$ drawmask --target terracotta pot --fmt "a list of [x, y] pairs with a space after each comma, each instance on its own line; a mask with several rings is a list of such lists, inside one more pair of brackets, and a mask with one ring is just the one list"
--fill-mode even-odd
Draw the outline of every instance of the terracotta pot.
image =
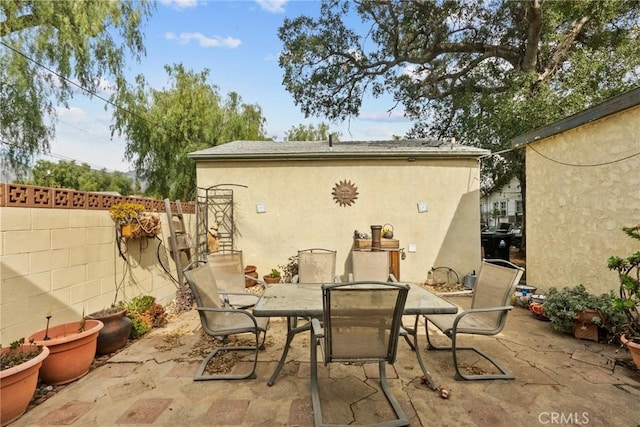
[[264, 281], [269, 284], [279, 283], [281, 279], [280, 277], [272, 277], [268, 275], [264, 275], [263, 278]]
[[102, 322], [105, 326], [99, 332], [97, 341], [96, 354], [101, 355], [112, 353], [117, 350], [125, 346], [127, 342], [132, 329], [132, 322], [130, 318], [126, 316], [126, 308], [122, 307], [114, 307], [116, 308], [107, 309], [96, 312], [86, 316], [87, 319], [98, 320]]
[[633, 360], [637, 368], [640, 369], [640, 344], [635, 342], [631, 341], [628, 340], [624, 334], [620, 338], [622, 343], [628, 348], [631, 353], [632, 357]]
[[[257, 267], [252, 265], [246, 265], [244, 274], [247, 276], [257, 279], [259, 276], [257, 272]], [[255, 280], [249, 279], [250, 278], [245, 278], [245, 287], [248, 288], [253, 286], [259, 283]]]
[[[34, 340], [35, 344], [48, 346], [50, 354], [44, 361], [40, 369], [40, 377], [44, 383], [51, 385], [65, 384], [75, 380], [87, 374], [96, 353], [97, 340], [99, 332], [104, 326], [100, 320], [86, 320], [83, 331], [79, 333], [80, 321], [72, 322], [51, 327], [47, 330], [41, 330], [28, 337], [27, 341]], [[51, 339], [44, 340], [45, 334]]]
[[600, 311], [593, 309], [586, 309], [581, 312], [577, 313], [573, 331], [574, 337], [581, 339], [585, 339], [597, 342], [599, 341], [598, 330], [598, 325], [593, 322], [593, 318], [596, 316], [603, 320], [603, 316]]
[[[24, 414], [35, 392], [37, 384], [39, 370], [43, 362], [48, 356], [50, 352], [47, 347], [42, 347], [42, 351], [35, 357], [19, 365], [0, 371], [0, 424], [4, 426], [14, 421]], [[34, 345], [26, 345], [22, 348], [27, 351], [33, 351], [38, 346]], [[2, 348], [2, 354], [12, 350], [8, 348]]]

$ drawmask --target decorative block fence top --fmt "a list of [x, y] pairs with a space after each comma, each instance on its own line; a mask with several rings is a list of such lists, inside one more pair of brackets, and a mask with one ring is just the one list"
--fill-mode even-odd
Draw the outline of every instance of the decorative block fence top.
[[[0, 207], [48, 208], [99, 210], [108, 210], [112, 205], [125, 202], [129, 202], [142, 204], [148, 212], [165, 212], [164, 201], [148, 198], [123, 196], [106, 193], [88, 192], [59, 188], [44, 187], [20, 184], [0, 183]], [[182, 213], [195, 213], [195, 203], [181, 203]], [[171, 209], [176, 209], [176, 203], [171, 201]]]

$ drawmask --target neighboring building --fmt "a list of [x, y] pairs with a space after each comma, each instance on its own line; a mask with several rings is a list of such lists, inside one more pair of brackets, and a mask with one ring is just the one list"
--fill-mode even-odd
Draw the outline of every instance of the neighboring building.
[[514, 146], [524, 146], [526, 153], [526, 221], [527, 283], [545, 290], [552, 286], [559, 287], [582, 284], [594, 294], [619, 289], [617, 274], [607, 269], [607, 259], [613, 255], [625, 256], [638, 251], [638, 241], [628, 237], [620, 228], [640, 223], [640, 87], [566, 118], [515, 138], [512, 142]]
[[519, 180], [514, 177], [509, 183], [502, 188], [482, 197], [480, 201], [481, 223], [487, 226], [496, 226], [500, 223], [508, 222], [518, 225], [522, 225], [523, 208], [521, 190]]
[[435, 266], [451, 267], [461, 276], [480, 267], [479, 159], [487, 150], [440, 141], [407, 140], [402, 141], [338, 142], [332, 144], [324, 142], [236, 141], [189, 154], [196, 162], [199, 199], [212, 189], [226, 188], [233, 192], [216, 199], [216, 203], [224, 204], [227, 197], [227, 206], [210, 215], [209, 224], [217, 214], [221, 217], [232, 215], [233, 248], [243, 250], [245, 263], [256, 265], [260, 275], [287, 263], [288, 258], [302, 249], [320, 247], [337, 250], [337, 274], [346, 277], [351, 268], [350, 252], [354, 246], [354, 231], [370, 233], [370, 225], [392, 224], [403, 257], [400, 262], [400, 280], [423, 283], [430, 269]]

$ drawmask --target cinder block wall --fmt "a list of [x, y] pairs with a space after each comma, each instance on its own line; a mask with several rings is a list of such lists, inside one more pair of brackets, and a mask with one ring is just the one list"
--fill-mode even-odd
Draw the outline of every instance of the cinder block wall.
[[[128, 300], [137, 295], [146, 294], [155, 296], [164, 306], [174, 299], [177, 285], [173, 278], [177, 278], [176, 268], [168, 249], [169, 232], [166, 214], [161, 213], [162, 233], [156, 238], [129, 239], [117, 249], [114, 223], [107, 210], [16, 207], [5, 206], [0, 208], [0, 343], [6, 347], [13, 341], [45, 328], [47, 314], [51, 314], [51, 325], [80, 319], [83, 311], [88, 314], [109, 306], [115, 301]], [[195, 230], [195, 214], [185, 214], [185, 223], [190, 230]], [[120, 288], [116, 297], [116, 287]]]

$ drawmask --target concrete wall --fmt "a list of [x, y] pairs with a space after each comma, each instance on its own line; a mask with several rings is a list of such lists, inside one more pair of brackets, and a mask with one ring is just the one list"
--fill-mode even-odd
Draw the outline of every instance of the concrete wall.
[[[621, 231], [622, 227], [640, 223], [640, 107], [635, 107], [527, 145], [526, 158], [527, 190], [527, 283], [545, 290], [552, 286], [558, 287], [582, 284], [595, 294], [611, 290], [617, 291], [619, 285], [616, 274], [607, 270], [607, 260], [611, 255], [627, 256], [639, 250], [638, 242]], [[570, 165], [594, 165], [580, 167]]]
[[[479, 167], [476, 159], [449, 158], [445, 159], [420, 159], [410, 162], [403, 160], [289, 160], [285, 162], [261, 161], [233, 161], [219, 162], [197, 161], [197, 186], [204, 188], [224, 183], [245, 185], [249, 188], [231, 187], [234, 191], [234, 217], [237, 230], [234, 247], [243, 251], [245, 264], [257, 265], [259, 275], [267, 274], [270, 270], [286, 263], [288, 258], [301, 249], [319, 247], [337, 250], [337, 273], [345, 278], [350, 269], [350, 252], [353, 246], [354, 230], [370, 233], [370, 225], [392, 223], [395, 237], [406, 254], [406, 259], [400, 261], [400, 280], [423, 283], [432, 266], [449, 266], [462, 275], [478, 268], [480, 261], [479, 200]], [[357, 187], [358, 199], [350, 206], [341, 206], [333, 200], [332, 189], [341, 181], [349, 181]], [[427, 202], [429, 211], [420, 214], [417, 209], [417, 202]], [[266, 213], [257, 213], [256, 204], [265, 204]], [[408, 252], [410, 243], [416, 246], [416, 252]]]
[[[157, 239], [131, 239], [123, 246], [126, 261], [120, 256], [115, 243], [114, 223], [106, 210], [62, 209], [11, 207], [0, 207], [0, 344], [5, 345], [46, 327], [46, 315], [51, 312], [51, 325], [80, 319], [83, 311], [88, 314], [111, 305], [114, 299], [116, 284], [122, 284], [117, 300], [129, 300], [140, 293], [154, 295], [163, 306], [175, 298], [176, 286], [163, 269], [160, 262], [176, 277], [175, 264], [170, 258], [167, 247], [169, 232], [165, 213], [161, 215], [163, 230], [160, 237], [165, 243]], [[187, 214], [187, 222], [195, 224], [194, 214]]]

